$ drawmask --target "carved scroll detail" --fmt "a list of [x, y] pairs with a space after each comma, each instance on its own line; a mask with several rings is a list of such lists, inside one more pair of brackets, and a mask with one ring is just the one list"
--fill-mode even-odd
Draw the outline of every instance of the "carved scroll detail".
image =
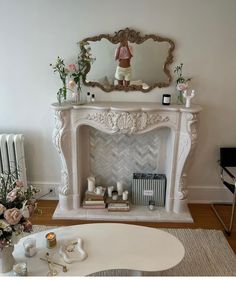
[[187, 179], [187, 173], [186, 175], [187, 165], [189, 164], [193, 152], [197, 143], [198, 132], [197, 129], [197, 120], [198, 122], [197, 114], [188, 113], [183, 115], [182, 123], [181, 126], [186, 128], [184, 132], [180, 134], [180, 139], [178, 153], [178, 157], [176, 175], [176, 182], [179, 186], [177, 194], [179, 200], [183, 200], [187, 198], [187, 189], [186, 185]]
[[132, 134], [141, 131], [145, 129], [149, 126], [169, 121], [169, 116], [163, 116], [157, 113], [137, 112], [139, 113], [125, 112], [120, 112], [106, 111], [104, 112], [96, 112], [88, 114], [87, 119], [94, 121], [102, 125], [107, 129], [111, 130], [113, 133], [128, 134]]
[[67, 195], [69, 190], [69, 181], [68, 170], [64, 154], [63, 155], [62, 142], [62, 136], [64, 133], [65, 128], [68, 121], [69, 120], [66, 121], [65, 111], [61, 111], [55, 110], [54, 112], [55, 124], [55, 128], [53, 132], [53, 142], [61, 158], [62, 165], [61, 174], [62, 183], [61, 184], [59, 193], [65, 195]]

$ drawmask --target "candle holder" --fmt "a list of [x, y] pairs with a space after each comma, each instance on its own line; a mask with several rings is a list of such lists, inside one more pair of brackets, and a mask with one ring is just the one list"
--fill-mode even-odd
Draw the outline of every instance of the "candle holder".
[[36, 245], [36, 239], [34, 238], [29, 238], [27, 239], [23, 242], [23, 244], [26, 258], [27, 257], [33, 257], [36, 253], [37, 252]]
[[118, 191], [114, 190], [112, 192], [112, 200], [118, 200]]
[[171, 95], [169, 94], [163, 94], [162, 99], [162, 105], [170, 105], [171, 99]]
[[54, 232], [51, 232], [47, 233], [45, 237], [46, 237], [47, 247], [47, 248], [51, 248], [55, 247], [57, 243], [56, 238], [56, 234]]
[[24, 262], [20, 262], [22, 263], [18, 263], [13, 266], [13, 271], [15, 276], [27, 276], [28, 274], [27, 268], [27, 264]]
[[153, 211], [155, 207], [155, 201], [154, 200], [150, 200], [149, 203], [149, 210]]

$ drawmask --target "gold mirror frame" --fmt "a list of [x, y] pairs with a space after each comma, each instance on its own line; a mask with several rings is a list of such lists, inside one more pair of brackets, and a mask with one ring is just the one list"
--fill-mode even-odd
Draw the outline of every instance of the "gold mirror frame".
[[[168, 82], [158, 82], [153, 84], [149, 88], [145, 89], [141, 86], [135, 85], [130, 85], [126, 87], [122, 85], [112, 85], [108, 88], [99, 83], [100, 82], [87, 81], [84, 78], [84, 85], [92, 87], [98, 87], [106, 92], [110, 92], [115, 90], [122, 91], [135, 91], [148, 92], [157, 87], [161, 88], [170, 86], [172, 79], [168, 66], [173, 62], [173, 52], [175, 48], [175, 44], [171, 39], [157, 35], [151, 34], [141, 36], [140, 33], [132, 29], [126, 28], [114, 33], [114, 35], [108, 34], [100, 34], [100, 35], [83, 39], [82, 42], [87, 42], [91, 41], [93, 42], [100, 41], [103, 39], [108, 39], [111, 43], [116, 44], [120, 43], [121, 41], [126, 40], [132, 43], [140, 44], [149, 39], [153, 39], [154, 41], [161, 42], [168, 42], [170, 46], [168, 51], [168, 55], [164, 64], [163, 69], [164, 72], [167, 76]], [[85, 72], [85, 77], [91, 68], [91, 64], [89, 64]], [[82, 56], [86, 56], [86, 49], [81, 49]]]

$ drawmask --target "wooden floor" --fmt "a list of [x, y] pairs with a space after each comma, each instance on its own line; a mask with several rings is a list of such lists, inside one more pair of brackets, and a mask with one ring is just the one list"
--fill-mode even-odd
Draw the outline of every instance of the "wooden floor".
[[[216, 217], [211, 208], [210, 204], [189, 204], [189, 208], [195, 223], [166, 223], [144, 222], [128, 222], [129, 224], [133, 224], [146, 226], [150, 227], [171, 228], [193, 228], [212, 229], [216, 229], [223, 230], [223, 228]], [[52, 216], [57, 205], [58, 201], [40, 200], [38, 206], [42, 211], [42, 215], [34, 215], [32, 220], [32, 224], [47, 225], [66, 226], [71, 225], [98, 222], [96, 221], [68, 220], [53, 220]], [[231, 236], [225, 235], [225, 237], [236, 254], [236, 218]], [[222, 215], [226, 219], [230, 217], [230, 206], [222, 206], [218, 208], [218, 209]]]

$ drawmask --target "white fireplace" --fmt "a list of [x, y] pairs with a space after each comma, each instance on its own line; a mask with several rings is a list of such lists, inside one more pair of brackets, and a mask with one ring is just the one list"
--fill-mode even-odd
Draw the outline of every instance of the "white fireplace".
[[[192, 157], [192, 153], [197, 142], [197, 128], [198, 118], [201, 107], [195, 105], [190, 108], [175, 105], [165, 106], [155, 103], [107, 102], [78, 105], [66, 104], [61, 106], [53, 104], [55, 119], [55, 128], [53, 136], [53, 140], [60, 156], [62, 167], [62, 176], [59, 194], [59, 203], [54, 214], [54, 218], [91, 220], [168, 221], [192, 222], [192, 218], [187, 206], [188, 193], [187, 188], [187, 171]], [[115, 181], [122, 180], [129, 189], [130, 181], [133, 172], [144, 172], [165, 173], [167, 178], [165, 207], [159, 207], [150, 212], [146, 206], [132, 206], [130, 212], [124, 213], [111, 213], [106, 210], [85, 210], [80, 206], [87, 186], [87, 177], [93, 174], [97, 176], [98, 184], [115, 184]]]

